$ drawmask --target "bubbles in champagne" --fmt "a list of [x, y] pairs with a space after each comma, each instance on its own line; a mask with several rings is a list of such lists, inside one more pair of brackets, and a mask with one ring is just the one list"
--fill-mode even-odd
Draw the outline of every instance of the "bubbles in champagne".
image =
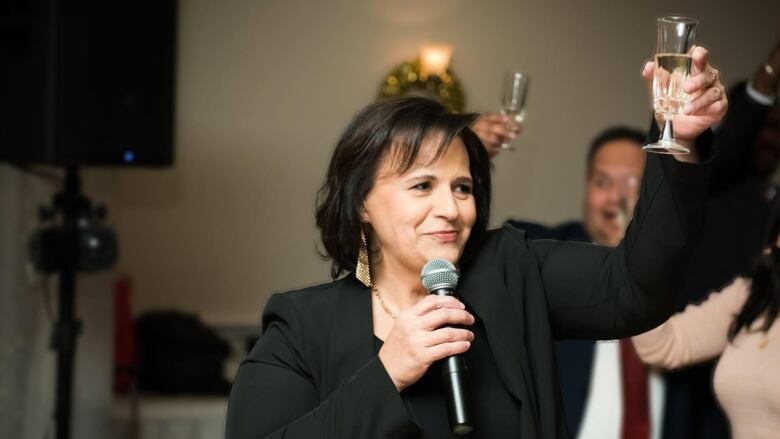
[[690, 74], [692, 61], [691, 56], [685, 54], [665, 53], [656, 55], [655, 60], [656, 65], [653, 85], [654, 109], [655, 112], [667, 116], [672, 116], [681, 112], [688, 99], [687, 95], [683, 90], [683, 84]]

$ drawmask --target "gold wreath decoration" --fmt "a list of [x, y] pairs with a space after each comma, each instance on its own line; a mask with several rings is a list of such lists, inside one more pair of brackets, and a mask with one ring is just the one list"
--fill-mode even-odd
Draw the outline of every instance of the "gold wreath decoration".
[[465, 96], [459, 81], [449, 68], [440, 76], [432, 74], [422, 77], [419, 58], [411, 61], [403, 62], [392, 70], [382, 83], [378, 95], [378, 99], [384, 99], [413, 94], [421, 94], [435, 97], [449, 110], [455, 113], [462, 113], [465, 108]]

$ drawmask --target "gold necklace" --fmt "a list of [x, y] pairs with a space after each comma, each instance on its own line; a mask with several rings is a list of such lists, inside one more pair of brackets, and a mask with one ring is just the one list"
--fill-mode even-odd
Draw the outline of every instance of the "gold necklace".
[[378, 288], [372, 286], [372, 290], [378, 299], [380, 304], [384, 311], [394, 319], [398, 318], [397, 317], [397, 313], [393, 311], [386, 305]]

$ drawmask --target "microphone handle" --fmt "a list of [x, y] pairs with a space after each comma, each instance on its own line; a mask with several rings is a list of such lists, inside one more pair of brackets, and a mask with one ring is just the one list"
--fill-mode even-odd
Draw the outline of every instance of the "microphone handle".
[[[445, 394], [447, 400], [448, 412], [450, 422], [451, 430], [454, 434], [463, 435], [467, 434], [473, 431], [473, 427], [470, 414], [467, 380], [467, 372], [465, 364], [460, 355], [453, 355], [442, 360], [442, 372]], [[431, 291], [431, 294], [435, 294], [441, 296], [451, 296], [456, 297], [454, 291], [443, 288]]]

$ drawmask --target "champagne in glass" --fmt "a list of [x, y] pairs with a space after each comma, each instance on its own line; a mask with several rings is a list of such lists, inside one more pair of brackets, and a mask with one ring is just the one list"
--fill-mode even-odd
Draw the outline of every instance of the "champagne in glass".
[[674, 154], [689, 153], [689, 149], [674, 139], [673, 124], [674, 117], [681, 112], [688, 99], [688, 95], [683, 91], [683, 85], [691, 72], [692, 59], [689, 52], [693, 45], [697, 21], [686, 17], [674, 16], [657, 18], [657, 27], [658, 31], [653, 88], [653, 105], [655, 113], [663, 119], [664, 125], [661, 137], [657, 142], [643, 146], [645, 150], [650, 152]]
[[690, 74], [692, 62], [692, 58], [690, 55], [672, 54], [663, 53], [655, 56], [656, 67], [654, 77], [653, 87], [654, 109], [656, 113], [672, 116], [682, 112], [682, 109], [689, 98], [683, 89], [683, 84]]
[[503, 115], [508, 116], [510, 124], [515, 128], [523, 123], [525, 115], [525, 109], [519, 110], [509, 107], [503, 107], [500, 112]]
[[[521, 71], [514, 71], [507, 74], [504, 81], [503, 86], [502, 106], [500, 112], [509, 117], [509, 126], [512, 130], [516, 130], [520, 124], [524, 123], [526, 102], [528, 91], [529, 77]], [[501, 144], [501, 148], [513, 150], [514, 146], [509, 142]]]

